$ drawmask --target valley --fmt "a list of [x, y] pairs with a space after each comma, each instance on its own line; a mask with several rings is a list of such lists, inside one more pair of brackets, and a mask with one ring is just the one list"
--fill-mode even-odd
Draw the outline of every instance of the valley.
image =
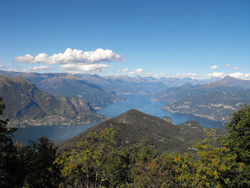
[[[61, 125], [85, 125], [100, 122], [120, 115], [131, 109], [136, 109], [145, 113], [161, 118], [171, 118], [175, 124], [181, 124], [192, 119], [200, 122], [203, 127], [223, 127], [230, 118], [231, 114], [241, 108], [242, 104], [250, 104], [250, 86], [249, 81], [228, 77], [218, 80], [175, 79], [171, 78], [159, 79], [148, 77], [109, 76], [57, 73], [45, 73], [43, 74], [35, 73], [13, 72], [1, 71], [0, 88], [0, 94], [4, 99], [6, 106], [4, 118], [10, 118], [9, 127], [44, 126]], [[165, 84], [171, 82], [171, 86]]]
[[[205, 119], [190, 115], [172, 113], [161, 109], [161, 107], [164, 103], [157, 101], [151, 101], [149, 97], [142, 96], [138, 95], [125, 95], [128, 100], [124, 101], [120, 101], [112, 104], [108, 106], [96, 111], [96, 113], [104, 115], [109, 117], [114, 118], [125, 112], [129, 111], [131, 109], [136, 109], [144, 113], [155, 116], [162, 119], [166, 119], [166, 116], [172, 119], [175, 124], [182, 124], [190, 120], [194, 120], [200, 123], [204, 127], [217, 128], [221, 128], [226, 124]], [[20, 128], [14, 134], [14, 140], [17, 141], [27, 143], [27, 140], [31, 139], [32, 140], [36, 140], [39, 136], [46, 135], [52, 140], [57, 143], [63, 141], [67, 139], [75, 136], [84, 131], [88, 128], [98, 124], [98, 123], [91, 124], [79, 125], [68, 125], [70, 126], [64, 125], [44, 126]]]

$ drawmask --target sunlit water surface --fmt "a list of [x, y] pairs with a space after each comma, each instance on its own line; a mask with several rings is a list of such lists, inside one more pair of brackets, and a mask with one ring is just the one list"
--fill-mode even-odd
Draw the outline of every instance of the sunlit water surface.
[[[195, 120], [201, 123], [201, 125], [205, 127], [220, 128], [224, 126], [222, 123], [211, 121], [201, 118], [196, 117], [191, 115], [178, 114], [174, 114], [163, 110], [160, 108], [165, 104], [157, 101], [150, 101], [148, 97], [137, 95], [129, 95], [125, 97], [129, 100], [125, 101], [122, 101], [114, 103], [102, 109], [97, 111], [97, 113], [111, 117], [115, 117], [131, 109], [136, 109], [142, 112], [161, 118], [165, 116], [169, 117], [177, 124], [181, 124], [189, 120]], [[88, 128], [97, 124], [96, 122], [91, 124], [83, 125], [63, 126], [59, 125], [53, 126], [47, 126], [33, 127], [21, 128], [16, 131], [13, 136], [14, 136], [13, 140], [19, 142], [28, 143], [27, 140], [37, 140], [37, 138], [45, 135], [55, 142], [59, 142], [64, 140], [75, 136], [81, 132], [85, 131]]]

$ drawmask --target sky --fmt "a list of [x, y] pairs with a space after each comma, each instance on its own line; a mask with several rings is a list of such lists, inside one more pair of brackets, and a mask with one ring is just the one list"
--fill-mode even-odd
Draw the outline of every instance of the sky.
[[63, 72], [89, 74], [116, 75], [166, 77], [187, 77], [201, 79], [205, 78], [231, 76], [243, 79], [250, 79], [250, 0], [244, 0], [110, 0], [0, 0], [0, 70], [31, 72]]

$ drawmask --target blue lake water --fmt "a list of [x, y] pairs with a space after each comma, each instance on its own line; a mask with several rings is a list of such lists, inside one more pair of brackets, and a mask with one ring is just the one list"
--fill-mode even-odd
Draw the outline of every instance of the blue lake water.
[[[99, 114], [105, 115], [112, 118], [117, 116], [131, 109], [136, 109], [142, 112], [161, 118], [166, 116], [170, 117], [176, 124], [181, 124], [189, 120], [195, 120], [201, 123], [201, 125], [205, 127], [220, 128], [224, 126], [222, 123], [211, 121], [201, 118], [196, 117], [191, 115], [178, 114], [174, 114], [163, 110], [160, 108], [165, 104], [157, 101], [150, 101], [148, 97], [137, 95], [124, 96], [129, 100], [125, 101], [122, 101], [114, 103], [96, 112]], [[25, 143], [27, 143], [27, 140], [37, 140], [37, 137], [47, 135], [52, 141], [59, 142], [77, 135], [81, 132], [92, 126], [96, 125], [98, 123], [94, 123], [94, 124], [66, 126], [57, 125], [55, 126], [47, 126], [33, 127], [21, 128], [16, 131], [13, 136], [14, 136], [13, 140]]]

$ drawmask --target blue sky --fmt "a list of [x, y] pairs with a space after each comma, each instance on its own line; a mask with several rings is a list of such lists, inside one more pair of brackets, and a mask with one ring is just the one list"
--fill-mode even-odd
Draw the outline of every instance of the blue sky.
[[250, 0], [143, 0], [105, 0], [91, 0], [87, 1], [73, 0], [0, 0], [0, 70], [47, 72], [60, 72], [83, 73], [110, 75], [117, 75], [122, 74], [127, 75], [156, 76], [190, 77], [199, 78], [230, 75], [239, 78], [250, 79]]

